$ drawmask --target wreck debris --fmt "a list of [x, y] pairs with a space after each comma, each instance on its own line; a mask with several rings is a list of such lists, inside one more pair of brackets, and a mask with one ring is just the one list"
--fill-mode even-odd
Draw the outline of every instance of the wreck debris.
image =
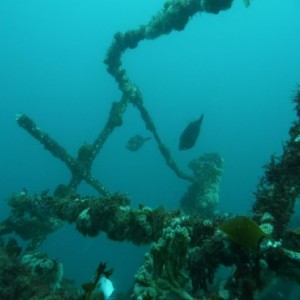
[[[272, 154], [270, 161], [265, 167], [265, 172], [258, 185], [255, 193], [256, 201], [253, 208], [255, 219], [259, 224], [268, 224], [272, 229], [272, 233], [277, 237], [282, 236], [288, 227], [292, 214], [293, 216], [296, 201], [299, 196], [300, 190], [300, 124], [299, 119], [298, 120], [293, 123], [289, 131], [290, 139], [283, 145], [283, 154], [277, 157]], [[300, 90], [298, 90], [293, 100], [295, 104], [295, 108], [298, 118], [300, 117]]]
[[[52, 138], [45, 132], [40, 129], [27, 115], [23, 114], [18, 114], [16, 118], [18, 124], [42, 144], [44, 145], [45, 149], [49, 151], [53, 156], [58, 158], [65, 163], [68, 168], [71, 172], [72, 176], [69, 186], [69, 188], [74, 188], [76, 189], [80, 182], [84, 180], [93, 187], [101, 194], [105, 195], [109, 195], [108, 190], [97, 180], [91, 175], [90, 171], [93, 159], [94, 159], [92, 155], [94, 151], [94, 149], [88, 145], [84, 145], [79, 149], [78, 154], [78, 158], [74, 159], [69, 153]], [[94, 143], [96, 144], [95, 149], [99, 149], [99, 143]]]
[[180, 200], [180, 205], [183, 210], [187, 213], [195, 213], [205, 217], [210, 217], [215, 215], [219, 200], [219, 190], [221, 179], [223, 172], [223, 160], [218, 153], [208, 153], [203, 155], [196, 159], [194, 159], [189, 163], [189, 167], [193, 172], [195, 180], [188, 188], [188, 190]]
[[[110, 115], [103, 129], [93, 144], [85, 144], [79, 149], [77, 158], [72, 158], [63, 147], [42, 130], [25, 114], [18, 115], [17, 122], [55, 156], [63, 161], [71, 171], [72, 177], [68, 186], [59, 185], [52, 197], [44, 193], [31, 196], [25, 191], [13, 195], [7, 200], [12, 209], [10, 215], [0, 225], [0, 235], [4, 236], [13, 233], [29, 243], [24, 252], [13, 239], [0, 243], [0, 299], [84, 299], [84, 291], [67, 295], [62, 276], [62, 264], [37, 251], [42, 241], [52, 232], [59, 229], [64, 221], [75, 224], [78, 231], [85, 236], [96, 236], [104, 231], [111, 240], [130, 241], [138, 245], [153, 243], [136, 275], [131, 298], [138, 300], [171, 299], [193, 300], [198, 299], [253, 299], [280, 277], [300, 284], [300, 238], [298, 233], [288, 228], [300, 190], [300, 156], [300, 120], [295, 121], [290, 130], [290, 139], [284, 146], [282, 156], [272, 157], [258, 186], [253, 211], [253, 220], [247, 217], [233, 217], [215, 212], [217, 200], [209, 201], [209, 209], [203, 213], [203, 200], [198, 200], [200, 188], [211, 190], [214, 185], [214, 193], [218, 193], [218, 186], [224, 162], [218, 155], [201, 157], [190, 164], [195, 176], [187, 175], [178, 168], [167, 147], [163, 144], [152, 119], [143, 102], [142, 94], [136, 85], [130, 81], [122, 65], [121, 56], [128, 49], [135, 48], [143, 39], [154, 39], [173, 30], [183, 30], [191, 17], [201, 11], [216, 13], [231, 6], [233, 0], [168, 0], [160, 12], [153, 17], [148, 24], [122, 34], [117, 32], [105, 60], [108, 71], [116, 80], [122, 93], [121, 101], [112, 103]], [[90, 171], [94, 160], [115, 128], [122, 125], [122, 118], [129, 102], [138, 109], [147, 129], [151, 131], [167, 164], [179, 177], [192, 183], [198, 189], [191, 188], [181, 203], [185, 211], [167, 211], [162, 208], [153, 209], [141, 206], [137, 209], [131, 209], [129, 196], [120, 193], [112, 194], [92, 176]], [[101, 197], [81, 197], [75, 190], [83, 179], [100, 193]], [[207, 172], [214, 172], [207, 182], [203, 179], [202, 165], [208, 163]], [[300, 115], [300, 90], [294, 98], [298, 119]], [[220, 280], [217, 273], [221, 266], [232, 269]], [[196, 207], [196, 214], [190, 213]], [[91, 282], [96, 286], [99, 280]], [[215, 164], [209, 165], [213, 159]]]

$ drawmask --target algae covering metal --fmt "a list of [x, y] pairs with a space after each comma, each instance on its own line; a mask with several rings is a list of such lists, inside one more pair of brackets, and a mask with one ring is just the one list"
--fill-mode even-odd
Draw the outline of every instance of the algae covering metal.
[[[115, 299], [134, 299], [138, 300], [175, 299], [191, 300], [202, 299], [255, 299], [269, 286], [280, 277], [300, 284], [300, 238], [298, 232], [287, 230], [297, 200], [300, 194], [300, 90], [294, 97], [297, 119], [291, 126], [289, 139], [284, 145], [282, 155], [271, 159], [265, 168], [265, 173], [258, 185], [253, 211], [253, 219], [242, 217], [232, 218], [213, 209], [209, 210], [209, 216], [192, 211], [170, 210], [140, 206], [135, 209], [131, 207], [128, 195], [120, 193], [114, 194], [92, 175], [91, 168], [95, 159], [115, 129], [123, 125], [123, 117], [129, 104], [135, 107], [157, 144], [158, 148], [166, 163], [178, 177], [191, 183], [194, 190], [204, 188], [199, 182], [201, 170], [190, 176], [180, 169], [159, 135], [153, 120], [143, 102], [143, 96], [137, 85], [130, 80], [121, 62], [124, 51], [136, 48], [144, 40], [152, 40], [176, 30], [182, 32], [196, 13], [218, 13], [231, 7], [233, 0], [171, 0], [165, 2], [161, 10], [146, 24], [124, 33], [119, 32], [115, 34], [104, 61], [108, 71], [115, 79], [121, 92], [121, 100], [113, 102], [106, 124], [94, 141], [80, 146], [76, 159], [46, 132], [41, 130], [26, 114], [18, 114], [17, 123], [42, 144], [55, 157], [63, 161], [72, 174], [68, 185], [59, 184], [53, 196], [46, 191], [33, 195], [24, 190], [9, 197], [10, 215], [0, 223], [0, 236], [14, 234], [29, 243], [22, 250], [16, 240], [0, 241], [0, 299], [92, 299], [95, 290], [101, 284], [101, 274], [109, 277], [106, 265], [101, 263], [94, 278], [82, 290], [63, 277], [63, 267], [59, 261], [39, 252], [39, 247], [49, 234], [61, 227], [63, 222], [74, 223], [78, 232], [87, 237], [94, 237], [105, 231], [109, 239], [117, 241], [129, 241], [138, 245], [149, 244], [150, 248], [134, 279], [133, 287], [126, 296], [115, 295]], [[80, 196], [76, 188], [84, 180], [99, 192], [100, 196]], [[215, 184], [219, 184], [219, 178], [222, 172], [222, 159], [214, 155], [220, 165], [211, 169], [214, 173]], [[218, 277], [217, 271], [221, 266], [230, 267], [232, 271], [221, 281]], [[230, 242], [218, 229], [222, 230], [234, 241], [242, 247]], [[99, 297], [110, 297], [103, 293]], [[193, 195], [202, 194], [198, 190]], [[267, 234], [271, 239], [263, 239]], [[248, 7], [250, 1], [244, 1]], [[189, 203], [188, 196], [185, 203]]]

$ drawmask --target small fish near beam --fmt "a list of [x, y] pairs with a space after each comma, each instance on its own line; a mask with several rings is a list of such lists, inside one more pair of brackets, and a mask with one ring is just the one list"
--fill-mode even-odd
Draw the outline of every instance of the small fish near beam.
[[127, 145], [126, 143], [126, 148], [129, 150], [134, 152], [137, 151], [143, 146], [145, 142], [151, 139], [151, 137], [145, 137], [147, 138], [140, 136], [142, 135], [136, 135], [134, 136], [128, 140]]
[[195, 144], [199, 135], [201, 126], [204, 116], [204, 114], [202, 114], [199, 119], [193, 122], [189, 123], [182, 133], [180, 137], [179, 146], [179, 150], [188, 150], [192, 148]]

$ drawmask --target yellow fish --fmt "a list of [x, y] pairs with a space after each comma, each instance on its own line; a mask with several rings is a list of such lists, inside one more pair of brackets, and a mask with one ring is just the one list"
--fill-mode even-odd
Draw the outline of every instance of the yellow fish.
[[256, 251], [259, 249], [259, 245], [263, 238], [267, 236], [256, 223], [251, 219], [247, 217], [243, 216], [237, 216], [237, 217], [227, 220], [219, 226], [219, 229], [229, 237], [233, 241], [240, 245], [252, 250]]

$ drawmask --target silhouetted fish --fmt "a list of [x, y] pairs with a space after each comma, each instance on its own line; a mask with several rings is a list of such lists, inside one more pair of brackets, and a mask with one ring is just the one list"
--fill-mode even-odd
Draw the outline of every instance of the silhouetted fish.
[[200, 129], [203, 119], [204, 115], [202, 114], [200, 118], [197, 120], [188, 124], [189, 125], [185, 128], [180, 137], [179, 148], [179, 150], [186, 150], [190, 149], [194, 146], [199, 135]]
[[139, 135], [136, 135], [134, 136], [128, 140], [127, 145], [126, 143], [126, 148], [131, 151], [136, 151], [140, 149], [146, 141], [150, 140], [152, 138], [150, 137], [145, 138]]

